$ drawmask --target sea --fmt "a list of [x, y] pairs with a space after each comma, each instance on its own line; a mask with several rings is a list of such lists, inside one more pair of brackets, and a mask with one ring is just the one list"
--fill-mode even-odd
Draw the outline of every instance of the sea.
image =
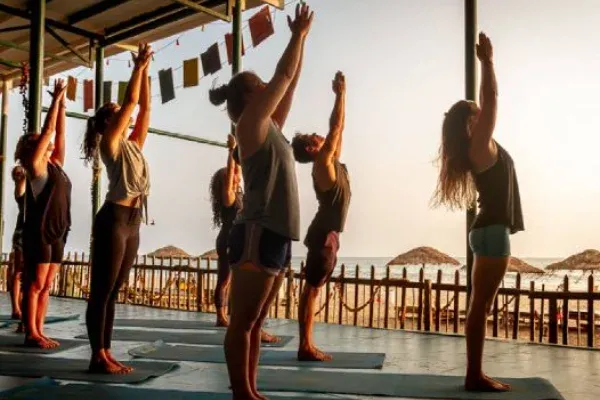
[[[569, 276], [569, 291], [587, 291], [589, 272], [575, 271], [549, 271], [544, 274], [521, 274], [521, 288], [529, 288], [531, 281], [535, 282], [536, 287], [540, 289], [543, 284], [545, 289], [553, 291], [561, 288], [565, 276]], [[371, 274], [371, 267], [374, 267], [375, 277], [381, 278], [386, 276], [386, 264], [394, 257], [338, 257], [338, 265], [334, 271], [334, 277], [341, 272], [341, 265], [345, 265], [345, 276], [354, 277], [358, 265], [360, 278], [369, 278]], [[458, 266], [449, 265], [433, 266], [424, 265], [424, 277], [436, 282], [438, 269], [442, 270], [442, 283], [454, 283], [455, 271], [459, 271], [461, 283], [466, 283], [466, 257], [454, 257], [462, 264]], [[418, 282], [421, 265], [414, 265], [410, 266], [390, 266], [390, 274], [392, 278], [402, 278], [402, 269], [406, 267], [408, 280]], [[560, 258], [543, 258], [522, 258], [522, 260], [533, 266], [543, 269], [548, 265], [561, 260]], [[503, 283], [503, 287], [516, 287], [516, 273], [507, 273]], [[304, 257], [292, 257], [292, 269], [299, 272]]]

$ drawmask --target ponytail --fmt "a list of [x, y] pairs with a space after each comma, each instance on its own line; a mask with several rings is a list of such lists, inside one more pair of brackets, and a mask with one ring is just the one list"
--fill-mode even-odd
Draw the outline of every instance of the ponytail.
[[84, 162], [86, 166], [93, 162], [97, 155], [99, 144], [100, 139], [100, 135], [96, 128], [96, 117], [95, 116], [88, 118], [86, 130], [81, 148], [83, 155]]
[[228, 91], [229, 85], [225, 84], [227, 85], [222, 85], [218, 87], [214, 87], [209, 90], [209, 99], [212, 104], [216, 106], [222, 105], [223, 104], [227, 101]]
[[84, 162], [86, 166], [92, 164], [97, 156], [101, 137], [104, 131], [108, 125], [114, 113], [117, 106], [115, 103], [106, 103], [97, 110], [96, 114], [88, 119], [85, 135], [81, 146]]

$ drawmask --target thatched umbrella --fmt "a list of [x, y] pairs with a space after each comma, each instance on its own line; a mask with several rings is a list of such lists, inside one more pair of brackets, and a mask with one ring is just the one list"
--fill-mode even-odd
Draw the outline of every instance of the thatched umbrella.
[[218, 259], [217, 249], [213, 249], [211, 250], [209, 250], [200, 255], [200, 258], [203, 259], [210, 259], [208, 260]]
[[559, 270], [592, 272], [600, 269], [600, 251], [593, 249], [588, 249], [580, 253], [571, 256], [561, 261], [551, 264], [546, 267], [546, 270], [554, 271]]
[[[511, 256], [508, 267], [507, 272], [512, 272], [526, 274], [543, 274], [545, 273], [543, 269], [535, 267], [516, 257]], [[466, 270], [466, 266], [462, 266], [461, 270]]]
[[460, 265], [460, 263], [455, 259], [431, 247], [418, 247], [399, 255], [387, 263], [386, 266], [399, 265]]
[[516, 257], [511, 257], [508, 268], [508, 272], [512, 272], [528, 274], [544, 274], [544, 270], [533, 266]]
[[188, 253], [181, 249], [171, 245], [169, 245], [158, 249], [152, 252], [147, 254], [147, 256], [159, 258], [177, 257], [181, 257], [186, 258], [191, 256]]

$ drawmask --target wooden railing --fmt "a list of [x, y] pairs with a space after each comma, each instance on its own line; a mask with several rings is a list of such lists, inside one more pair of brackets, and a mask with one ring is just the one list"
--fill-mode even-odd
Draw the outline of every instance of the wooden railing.
[[[321, 322], [353, 325], [373, 328], [400, 329], [463, 334], [466, 315], [466, 288], [457, 270], [450, 282], [444, 282], [442, 270], [438, 270], [435, 280], [426, 279], [422, 268], [417, 280], [409, 281], [406, 267], [400, 277], [392, 277], [390, 268], [386, 267], [385, 276], [377, 278], [375, 266], [367, 269], [356, 266], [351, 273], [346, 272], [350, 269], [342, 264], [340, 272], [326, 284], [320, 294], [316, 319]], [[543, 283], [540, 288], [532, 281], [528, 287], [521, 284], [522, 275], [517, 275], [514, 287], [501, 287], [493, 305], [488, 323], [488, 334], [494, 337], [544, 343], [581, 346], [591, 348], [596, 345], [600, 318], [595, 311], [595, 303], [600, 301], [600, 293], [596, 291], [593, 276], [588, 277], [588, 291], [570, 291], [568, 276], [558, 290], [548, 291]], [[217, 277], [216, 262], [197, 258], [156, 258], [143, 256], [138, 258], [119, 296], [121, 303], [177, 310], [215, 312], [213, 297]], [[89, 259], [82, 253], [67, 256], [52, 289], [53, 296], [81, 299], [87, 299], [89, 292]], [[298, 299], [305, 283], [303, 273], [289, 271], [270, 311], [270, 318], [297, 319]], [[6, 290], [7, 270], [10, 263], [8, 256], [3, 254], [0, 270], [0, 290]], [[360, 271], [369, 271], [365, 278]]]

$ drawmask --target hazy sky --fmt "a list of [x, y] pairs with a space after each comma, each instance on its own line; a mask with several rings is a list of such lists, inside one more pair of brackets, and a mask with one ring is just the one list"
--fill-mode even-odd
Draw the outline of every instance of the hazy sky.
[[[334, 98], [330, 82], [337, 69], [345, 72], [347, 83], [347, 111], [343, 158], [349, 169], [353, 194], [347, 225], [341, 239], [341, 256], [391, 256], [417, 246], [428, 245], [459, 257], [465, 253], [465, 214], [431, 209], [428, 204], [438, 176], [434, 161], [440, 140], [442, 116], [449, 106], [464, 95], [463, 0], [371, 0], [367, 2], [355, 0], [312, 0], [315, 19], [306, 46], [303, 72], [284, 134], [290, 137], [297, 131], [326, 132]], [[512, 248], [515, 256], [564, 256], [588, 248], [598, 248], [600, 217], [600, 156], [600, 40], [597, 35], [600, 7], [598, 0], [567, 2], [558, 0], [479, 0], [479, 27], [492, 38], [499, 89], [499, 110], [495, 137], [513, 155], [519, 176], [526, 231], [513, 236]], [[211, 229], [208, 184], [212, 173], [227, 161], [224, 149], [150, 135], [145, 150], [150, 165], [152, 184], [149, 211], [157, 225], [143, 227], [140, 254], [172, 243], [195, 255], [213, 247], [217, 232]], [[163, 105], [158, 97], [153, 100], [151, 126], [224, 141], [230, 125], [225, 112], [209, 103], [207, 93], [214, 78], [208, 76], [197, 88], [177, 89], [175, 100]], [[69, 118], [66, 169], [73, 182], [73, 231], [66, 249], [87, 251], [91, 223], [90, 184], [91, 172], [83, 166], [78, 151], [86, 123]], [[182, 34], [179, 46], [172, 45], [156, 55], [150, 71], [155, 78], [159, 69], [180, 67], [183, 60], [198, 56], [231, 28], [223, 22]], [[268, 80], [290, 36], [283, 12], [275, 13], [275, 35], [255, 49], [247, 49], [242, 65]], [[317, 207], [307, 166], [298, 166], [303, 234]], [[20, 131], [23, 115], [17, 90], [11, 97], [8, 147], [10, 157]], [[127, 54], [114, 57], [105, 69], [105, 80], [127, 80], [131, 72], [127, 65]], [[16, 205], [12, 199], [12, 183], [7, 176], [5, 248], [6, 252], [15, 222]], [[228, 66], [214, 76], [224, 83], [231, 77]], [[72, 70], [81, 79], [93, 77], [93, 70]], [[82, 112], [82, 101], [68, 103], [68, 110]], [[293, 253], [300, 256], [306, 251], [302, 243], [294, 243]], [[174, 72], [175, 85], [181, 85], [182, 69]], [[244, 43], [251, 42], [246, 28]], [[170, 40], [154, 44], [157, 49]], [[245, 21], [255, 12], [244, 13]], [[158, 94], [157, 80], [153, 92]]]

